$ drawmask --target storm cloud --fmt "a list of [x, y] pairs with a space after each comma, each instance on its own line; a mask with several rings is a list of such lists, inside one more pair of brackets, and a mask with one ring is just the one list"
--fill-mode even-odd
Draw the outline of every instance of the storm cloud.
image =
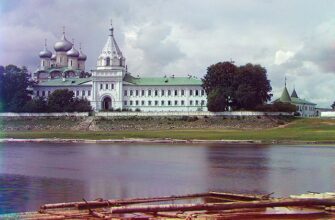
[[96, 1], [80, 0], [54, 1], [32, 0], [1, 0], [0, 5], [0, 65], [12, 64], [28, 66], [30, 71], [34, 71], [39, 65], [38, 52], [43, 48], [44, 38], [48, 38], [48, 48], [52, 49], [54, 43], [60, 36], [64, 25], [68, 39], [74, 38], [77, 45], [81, 42], [83, 50], [88, 56], [87, 69], [93, 69], [100, 52], [107, 38], [110, 19], [113, 19], [116, 38], [125, 57], [130, 72], [143, 75], [184, 75], [191, 74], [202, 78], [208, 66], [219, 61], [233, 60], [239, 65], [250, 62], [259, 64], [267, 68], [275, 99], [281, 93], [286, 75], [290, 91], [295, 87], [299, 95], [324, 107], [328, 107], [335, 99], [335, 20], [332, 15], [335, 10], [335, 1], [299, 0], [294, 1], [288, 0], [277, 1], [271, 0], [210, 0], [206, 1], [176, 0], [144, 0], [140, 1], [132, 0]]

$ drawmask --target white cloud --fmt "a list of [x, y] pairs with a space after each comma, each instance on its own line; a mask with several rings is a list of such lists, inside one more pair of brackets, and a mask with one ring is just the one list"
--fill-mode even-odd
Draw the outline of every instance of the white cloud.
[[282, 64], [286, 62], [294, 56], [294, 52], [290, 51], [288, 51], [278, 50], [275, 55], [275, 59], [274, 63], [277, 65], [278, 65]]

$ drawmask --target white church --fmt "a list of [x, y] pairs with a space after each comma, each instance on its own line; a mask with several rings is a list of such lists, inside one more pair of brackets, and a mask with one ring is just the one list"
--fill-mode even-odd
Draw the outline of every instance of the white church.
[[106, 111], [114, 109], [127, 109], [145, 111], [207, 111], [207, 97], [205, 92], [202, 87], [202, 81], [195, 76], [179, 77], [173, 75], [157, 77], [146, 77], [134, 76], [127, 71], [126, 60], [118, 46], [115, 39], [112, 26], [106, 43], [97, 61], [96, 67], [92, 72], [90, 77], [85, 77], [85, 63], [87, 56], [83, 53], [81, 49], [77, 50], [74, 44], [67, 40], [64, 30], [61, 39], [54, 44], [55, 54], [48, 50], [46, 44], [44, 50], [40, 52], [39, 56], [41, 60], [39, 68], [31, 75], [36, 84], [33, 88], [33, 96], [46, 98], [54, 91], [58, 89], [67, 89], [73, 91], [76, 97], [80, 98], [84, 98], [90, 101], [93, 109], [96, 111]]

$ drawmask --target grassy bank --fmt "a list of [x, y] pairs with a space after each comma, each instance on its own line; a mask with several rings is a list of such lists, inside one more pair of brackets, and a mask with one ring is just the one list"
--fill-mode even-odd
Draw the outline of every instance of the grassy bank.
[[194, 128], [180, 129], [182, 128], [133, 130], [121, 130], [107, 131], [103, 130], [95, 131], [71, 131], [67, 130], [63, 131], [59, 130], [45, 131], [34, 131], [22, 130], [1, 132], [0, 137], [3, 138], [43, 138], [86, 139], [94, 139], [98, 140], [105, 139], [141, 138], [162, 138], [183, 139], [190, 140], [194, 139], [209, 140], [261, 140], [265, 142], [278, 141], [306, 141], [329, 142], [335, 142], [335, 120], [327, 119], [296, 119], [281, 125], [269, 128], [243, 129], [243, 121], [241, 121], [241, 128], [236, 129], [232, 128], [208, 128], [204, 129]]

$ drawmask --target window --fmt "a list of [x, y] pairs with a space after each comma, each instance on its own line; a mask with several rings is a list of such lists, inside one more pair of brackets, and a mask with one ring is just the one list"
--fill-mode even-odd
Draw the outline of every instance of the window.
[[155, 90], [155, 96], [158, 96], [158, 90]]
[[174, 93], [175, 96], [179, 95], [178, 94], [178, 90], [175, 90]]
[[108, 90], [108, 84], [106, 84], [105, 87], [106, 90]]
[[145, 91], [143, 90], [141, 90], [141, 96], [145, 96]]
[[155, 104], [155, 106], [158, 106], [158, 101], [156, 99]]
[[137, 107], [139, 105], [139, 101], [137, 100], [135, 102]]
[[100, 90], [104, 89], [103, 88], [103, 84], [100, 84]]
[[127, 101], [124, 101], [124, 105], [126, 106], [127, 105]]
[[177, 106], [178, 105], [178, 101], [176, 100], [175, 99], [174, 105]]
[[184, 100], [182, 100], [181, 103], [182, 106], [186, 105], [185, 104]]
[[168, 104], [168, 106], [171, 106], [171, 101], [169, 99]]
[[196, 107], [197, 106], [199, 105], [199, 101], [197, 99], [195, 102]]
[[114, 84], [112, 82], [111, 87], [111, 89], [114, 89]]
[[195, 90], [195, 96], [199, 96], [199, 90]]
[[45, 91], [43, 89], [42, 94], [42, 96], [45, 96]]
[[205, 105], [205, 101], [203, 99], [201, 102], [201, 106], [204, 106]]
[[193, 90], [190, 90], [190, 96], [194, 95], [193, 94]]
[[133, 105], [133, 101], [130, 101], [130, 105]]
[[193, 105], [193, 101], [191, 99], [190, 104], [191, 107]]
[[88, 96], [91, 96], [91, 90], [88, 90]]
[[130, 96], [133, 96], [133, 90], [130, 90]]
[[168, 96], [171, 96], [171, 90], [168, 90]]
[[108, 56], [106, 59], [106, 66], [110, 66], [110, 58]]
[[38, 90], [36, 94], [38, 97], [40, 94]]
[[150, 101], [148, 101], [148, 105], [151, 106], [152, 102]]
[[203, 90], [201, 90], [201, 96], [204, 96], [205, 95], [205, 91]]
[[144, 100], [142, 100], [141, 103], [142, 106], [146, 105], [145, 104]]
[[85, 96], [85, 90], [82, 91], [82, 96]]
[[79, 91], [77, 89], [76, 94], [76, 96], [79, 96]]
[[52, 91], [48, 91], [48, 96], [50, 96], [51, 92]]
[[184, 90], [181, 90], [181, 96], [184, 96]]
[[127, 90], [124, 90], [124, 96], [127, 96]]
[[70, 61], [70, 65], [73, 66], [73, 63], [71, 59]]
[[42, 66], [45, 66], [45, 61], [43, 59], [42, 64]]
[[136, 92], [136, 96], [139, 96], [139, 90], [136, 90], [135, 94]]
[[161, 90], [161, 96], [164, 96], [165, 95], [165, 91], [163, 90]]
[[164, 100], [161, 101], [161, 106], [164, 106], [165, 104]]
[[151, 96], [151, 90], [148, 90], [148, 96]]

